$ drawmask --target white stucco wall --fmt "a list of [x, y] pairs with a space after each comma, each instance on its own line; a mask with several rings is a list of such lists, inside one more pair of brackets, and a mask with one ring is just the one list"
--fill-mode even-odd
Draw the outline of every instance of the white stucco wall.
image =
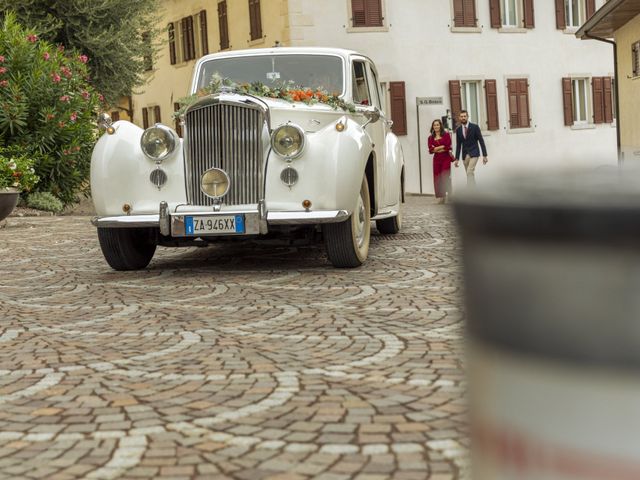
[[[579, 130], [564, 126], [561, 79], [569, 75], [613, 76], [613, 54], [611, 46], [595, 41], [580, 41], [570, 32], [565, 33], [556, 29], [554, 1], [535, 1], [535, 28], [522, 33], [501, 33], [490, 27], [488, 0], [477, 0], [477, 12], [481, 33], [451, 33], [451, 0], [384, 0], [386, 31], [349, 33], [350, 0], [289, 0], [291, 46], [308, 45], [350, 48], [370, 56], [376, 64], [383, 82], [406, 81], [408, 135], [401, 137], [407, 168], [407, 192], [420, 192], [420, 186], [416, 97], [443, 97], [443, 107], [420, 107], [421, 145], [425, 146], [431, 121], [450, 108], [448, 81], [460, 78], [497, 79], [500, 130], [488, 132], [483, 128], [489, 153], [489, 165], [477, 167], [478, 182], [514, 169], [546, 170], [551, 166], [563, 167], [613, 165], [617, 163], [615, 128], [610, 124], [593, 125], [589, 128]], [[506, 97], [506, 77], [528, 77], [532, 131], [517, 133], [507, 130], [508, 108]], [[423, 146], [422, 157], [422, 193], [433, 193], [431, 158]], [[461, 166], [453, 175], [454, 187], [464, 185], [465, 177]], [[597, 0], [596, 7], [604, 2]]]

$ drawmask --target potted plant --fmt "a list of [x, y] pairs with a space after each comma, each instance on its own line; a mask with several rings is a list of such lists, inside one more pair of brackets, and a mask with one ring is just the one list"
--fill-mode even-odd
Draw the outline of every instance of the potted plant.
[[33, 160], [18, 147], [0, 147], [0, 220], [6, 218], [13, 210], [17, 204], [20, 193], [30, 190], [37, 183], [39, 179], [33, 167]]

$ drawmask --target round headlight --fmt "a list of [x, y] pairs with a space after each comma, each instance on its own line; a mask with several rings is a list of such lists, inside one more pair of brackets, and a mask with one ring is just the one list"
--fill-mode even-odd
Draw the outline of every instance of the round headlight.
[[207, 171], [201, 176], [201, 191], [207, 196], [211, 198], [219, 198], [224, 196], [228, 192], [230, 184], [229, 178], [223, 170], [215, 168]]
[[145, 130], [142, 135], [140, 144], [143, 151], [151, 160], [162, 161], [175, 150], [177, 143], [177, 136], [173, 130], [166, 126], [158, 124]]
[[290, 124], [286, 124], [275, 129], [272, 136], [271, 144], [276, 153], [288, 159], [296, 158], [302, 153], [305, 138], [303, 130], [296, 125]]

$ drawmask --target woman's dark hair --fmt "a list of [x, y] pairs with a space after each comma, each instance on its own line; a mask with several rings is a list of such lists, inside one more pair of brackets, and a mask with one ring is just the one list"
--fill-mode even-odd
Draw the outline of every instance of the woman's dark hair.
[[431, 127], [430, 132], [433, 137], [435, 137], [435, 134], [434, 125], [437, 121], [440, 125], [440, 135], [442, 136], [445, 132], [445, 130], [442, 121], [439, 119], [435, 119], [432, 123]]

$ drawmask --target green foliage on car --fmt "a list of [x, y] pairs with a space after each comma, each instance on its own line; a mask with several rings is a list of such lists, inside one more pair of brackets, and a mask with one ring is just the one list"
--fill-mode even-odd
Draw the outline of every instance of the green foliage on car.
[[66, 205], [77, 201], [79, 193], [87, 190], [91, 153], [97, 137], [95, 118], [102, 98], [89, 83], [88, 57], [75, 51], [41, 40], [34, 30], [28, 29], [19, 24], [13, 14], [6, 14], [0, 28], [0, 147], [10, 147], [33, 159], [35, 172], [40, 179], [34, 190], [51, 192]]

